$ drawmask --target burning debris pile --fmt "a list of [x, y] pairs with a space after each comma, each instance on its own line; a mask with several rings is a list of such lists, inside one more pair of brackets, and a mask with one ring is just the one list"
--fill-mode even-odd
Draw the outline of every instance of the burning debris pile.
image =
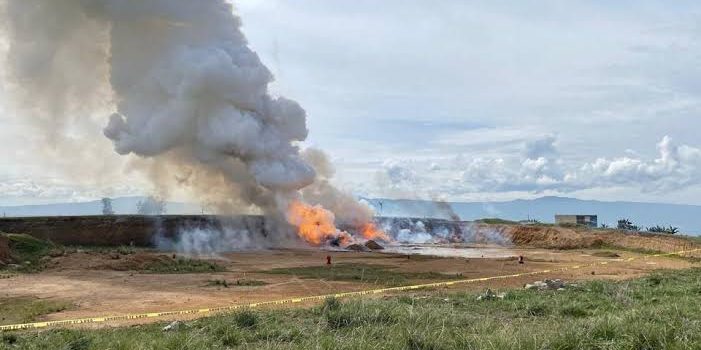
[[487, 225], [482, 225], [471, 222], [456, 220], [435, 219], [425, 218], [379, 218], [376, 225], [383, 228], [382, 231], [394, 241], [407, 244], [419, 244], [436, 243], [440, 244], [461, 243], [478, 243], [502, 245], [507, 246], [511, 244], [510, 240], [505, 235], [502, 228], [494, 227]]
[[301, 152], [298, 143], [307, 139], [306, 112], [297, 102], [272, 95], [268, 88], [274, 77], [248, 44], [231, 4], [224, 0], [152, 0], [132, 1], [110, 0], [24, 0], [0, 2], [4, 34], [9, 44], [9, 76], [18, 109], [30, 119], [46, 119], [54, 121], [43, 125], [45, 133], [57, 125], [95, 123], [89, 118], [79, 119], [77, 115], [106, 113], [109, 117], [103, 132], [119, 155], [130, 156], [130, 168], [140, 170], [149, 177], [158, 195], [165, 198], [172, 191], [184, 191], [220, 214], [233, 214], [242, 209], [254, 208], [269, 217], [275, 224], [267, 229], [272, 240], [295, 234], [311, 245], [350, 244], [357, 238], [336, 228], [336, 221], [351, 226], [360, 233], [357, 239], [390, 239], [372, 224], [372, 210], [332, 186], [329, 181], [333, 173], [321, 151], [312, 150]]
[[351, 242], [351, 236], [347, 233], [336, 228], [335, 223], [335, 217], [333, 213], [318, 205], [314, 206], [307, 205], [299, 201], [295, 201], [290, 204], [287, 214], [287, 218], [290, 223], [297, 227], [299, 236], [311, 245], [318, 246], [327, 243], [334, 245], [346, 245]]
[[390, 241], [389, 237], [383, 232], [376, 228], [375, 224], [370, 222], [363, 224], [359, 231], [360, 237], [351, 233], [338, 229], [335, 225], [335, 218], [334, 213], [318, 205], [314, 206], [307, 205], [299, 201], [291, 202], [289, 210], [287, 212], [287, 220], [292, 224], [298, 228], [298, 233], [301, 238], [313, 246], [329, 245], [342, 247], [359, 245], [358, 241], [367, 240], [366, 244], [371, 243], [376, 248], [367, 247], [371, 249], [377, 249], [378, 244], [372, 239], [379, 239], [385, 241]]

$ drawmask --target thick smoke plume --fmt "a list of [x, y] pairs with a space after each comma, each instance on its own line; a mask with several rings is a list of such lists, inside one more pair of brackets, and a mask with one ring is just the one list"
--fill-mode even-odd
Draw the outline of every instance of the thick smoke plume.
[[46, 130], [62, 124], [74, 125], [87, 122], [82, 113], [101, 113], [108, 121], [103, 131], [118, 154], [136, 156], [130, 167], [145, 172], [155, 185], [159, 196], [167, 197], [174, 188], [189, 187], [199, 199], [219, 213], [228, 214], [237, 209], [254, 207], [283, 221], [288, 207], [307, 198], [313, 204], [321, 204], [336, 213], [336, 217], [359, 227], [370, 222], [372, 211], [330, 185], [331, 168], [321, 152], [310, 151], [302, 158], [298, 144], [307, 138], [306, 113], [296, 101], [271, 95], [268, 88], [274, 77], [248, 45], [231, 5], [223, 0], [3, 0], [4, 32], [9, 43], [9, 77], [17, 89], [18, 104], [31, 106], [32, 116], [39, 115]]

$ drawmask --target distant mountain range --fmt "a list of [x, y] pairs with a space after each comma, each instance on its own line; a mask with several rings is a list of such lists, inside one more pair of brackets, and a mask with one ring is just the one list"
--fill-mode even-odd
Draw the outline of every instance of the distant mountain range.
[[[0, 206], [0, 214], [9, 217], [44, 216], [72, 216], [101, 215], [103, 206], [100, 200], [95, 201], [68, 203], [60, 203], [36, 205], [10, 206]], [[147, 197], [120, 197], [112, 199], [112, 208], [116, 214], [128, 215], [137, 213], [137, 204], [141, 201], [145, 201]], [[202, 209], [199, 205], [189, 203], [171, 202], [166, 202], [166, 213], [174, 215], [200, 214]]]
[[[627, 218], [637, 225], [647, 227], [656, 225], [673, 226], [679, 227], [682, 232], [690, 234], [701, 234], [701, 206], [654, 203], [622, 202], [608, 202], [558, 197], [544, 197], [531, 200], [517, 200], [502, 202], [437, 202], [420, 200], [362, 199], [375, 208], [377, 214], [381, 216], [398, 216], [444, 218], [458, 217], [463, 220], [473, 220], [485, 218], [498, 218], [510, 220], [534, 219], [543, 222], [554, 222], [554, 214], [594, 214], [599, 216], [599, 223], [615, 226], [618, 219]], [[0, 207], [0, 215], [9, 216], [65, 216], [102, 215], [102, 205], [100, 201], [74, 203], [60, 203], [41, 205], [13, 206]], [[135, 214], [138, 201], [143, 201], [144, 197], [121, 197], [112, 199], [112, 205], [116, 214]], [[200, 205], [188, 203], [166, 202], [167, 214], [177, 215], [198, 214], [202, 213]]]
[[380, 216], [407, 216], [449, 218], [453, 215], [457, 215], [463, 220], [473, 220], [485, 218], [498, 218], [516, 221], [520, 220], [533, 219], [546, 223], [553, 223], [555, 214], [565, 214], [598, 215], [598, 224], [606, 224], [611, 227], [615, 227], [619, 219], [627, 218], [637, 225], [647, 227], [656, 225], [673, 226], [679, 227], [682, 232], [689, 234], [701, 234], [701, 206], [654, 203], [624, 202], [623, 201], [609, 202], [558, 197], [543, 197], [532, 200], [517, 200], [502, 202], [453, 202], [445, 203], [429, 201], [413, 200], [365, 199], [376, 211]]

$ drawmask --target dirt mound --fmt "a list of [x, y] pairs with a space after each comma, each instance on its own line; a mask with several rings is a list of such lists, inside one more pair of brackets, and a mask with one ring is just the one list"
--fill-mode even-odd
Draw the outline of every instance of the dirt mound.
[[113, 253], [94, 253], [90, 254], [92, 263], [85, 267], [89, 269], [98, 270], [129, 271], [139, 271], [148, 270], [154, 266], [158, 265], [167, 266], [176, 263], [178, 258], [163, 254], [156, 254], [144, 252], [140, 252], [132, 254], [122, 254], [111, 252]]
[[531, 225], [527, 226], [515, 225], [481, 225], [477, 230], [496, 232], [516, 246], [522, 246], [551, 249], [576, 249], [599, 248], [608, 246], [639, 250], [673, 252], [698, 248], [699, 245], [685, 238], [658, 234], [625, 232], [616, 230], [595, 230], [583, 228], [569, 228], [553, 226], [545, 226]]
[[365, 243], [365, 247], [366, 247], [372, 250], [382, 250], [385, 248], [373, 240], [369, 240]]
[[512, 242], [517, 245], [553, 249], [597, 248], [603, 246], [604, 242], [598, 235], [588, 234], [582, 234], [568, 228], [552, 227], [530, 226], [514, 226], [505, 232], [510, 236]]
[[346, 249], [352, 251], [361, 252], [365, 252], [369, 250], [366, 246], [359, 244], [353, 244], [346, 246], [345, 250]]
[[0, 235], [0, 266], [2, 266], [11, 263], [11, 258], [10, 241], [5, 235], [1, 234]]
[[140, 271], [145, 269], [155, 263], [168, 263], [176, 260], [168, 255], [139, 252], [131, 254], [121, 254], [117, 252], [81, 251], [76, 252], [66, 252], [59, 256], [54, 257], [50, 266], [51, 269], [60, 270], [101, 270], [124, 271]]
[[206, 229], [221, 232], [227, 229], [239, 229], [257, 233], [263, 235], [267, 235], [265, 218], [261, 216], [237, 216], [229, 217], [188, 215], [158, 216], [113, 216], [42, 217], [14, 218], [0, 218], [0, 232], [22, 232], [37, 238], [58, 244], [69, 245], [94, 246], [111, 246], [132, 245], [148, 247], [152, 246], [156, 236], [161, 234], [166, 237], [171, 237], [177, 233], [181, 227]]

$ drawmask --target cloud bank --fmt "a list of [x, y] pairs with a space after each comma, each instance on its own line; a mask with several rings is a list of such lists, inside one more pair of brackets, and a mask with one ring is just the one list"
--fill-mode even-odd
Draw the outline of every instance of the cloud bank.
[[657, 156], [650, 159], [628, 155], [610, 158], [599, 157], [579, 164], [565, 161], [561, 156], [557, 144], [557, 137], [550, 135], [540, 138], [524, 143], [519, 156], [507, 157], [471, 157], [459, 156], [449, 160], [397, 161], [386, 162], [383, 169], [378, 175], [380, 183], [390, 190], [400, 193], [415, 193], [416, 188], [434, 188], [435, 192], [450, 191], [454, 194], [476, 192], [506, 192], [517, 191], [539, 193], [551, 190], [567, 193], [590, 188], [611, 188], [619, 186], [631, 186], [645, 192], [658, 193], [681, 190], [701, 183], [701, 149], [686, 145], [678, 145], [667, 135], [656, 145]]

